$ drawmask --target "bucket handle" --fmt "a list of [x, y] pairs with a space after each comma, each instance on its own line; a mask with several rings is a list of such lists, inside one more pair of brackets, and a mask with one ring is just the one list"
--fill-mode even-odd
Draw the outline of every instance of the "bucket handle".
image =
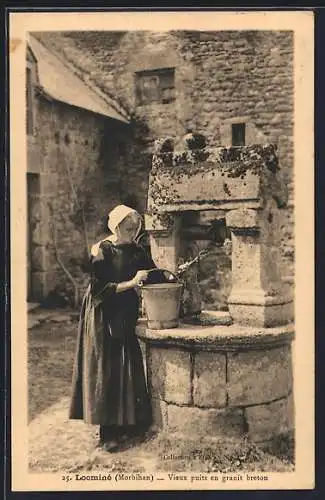
[[168, 269], [158, 268], [153, 268], [146, 271], [149, 273], [155, 271], [159, 271], [166, 272], [168, 273], [176, 279], [176, 281], [180, 283], [181, 282], [178, 276], [169, 270]]

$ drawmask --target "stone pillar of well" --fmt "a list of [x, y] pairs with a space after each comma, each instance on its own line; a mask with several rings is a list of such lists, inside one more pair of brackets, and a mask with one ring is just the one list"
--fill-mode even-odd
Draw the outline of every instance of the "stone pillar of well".
[[152, 258], [156, 265], [161, 269], [166, 269], [172, 272], [176, 272], [179, 263], [180, 245], [180, 240], [179, 235], [181, 220], [179, 215], [167, 214], [162, 215], [156, 214], [145, 214], [145, 228], [149, 235], [151, 252]]
[[256, 210], [239, 208], [228, 212], [226, 218], [227, 224], [232, 233], [232, 290], [228, 299], [229, 311], [235, 323], [246, 326], [263, 327], [271, 327], [288, 324], [293, 320], [293, 299], [285, 293], [281, 275], [280, 232], [281, 210], [274, 198], [270, 197], [265, 202], [262, 208]]
[[[145, 221], [146, 230], [149, 234], [152, 259], [159, 268], [168, 270], [172, 272], [176, 272], [180, 264], [195, 257], [197, 252], [195, 246], [190, 242], [184, 241], [181, 235], [183, 216], [179, 213], [161, 215], [157, 214], [145, 214]], [[182, 298], [181, 317], [190, 317], [199, 315], [201, 311], [201, 299], [198, 281], [198, 265], [193, 265], [182, 278], [184, 285]]]

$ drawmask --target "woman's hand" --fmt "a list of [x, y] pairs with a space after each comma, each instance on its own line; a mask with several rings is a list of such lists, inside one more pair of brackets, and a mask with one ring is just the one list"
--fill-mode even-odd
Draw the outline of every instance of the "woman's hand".
[[139, 286], [142, 282], [146, 280], [148, 276], [148, 271], [144, 270], [139, 270], [133, 279], [135, 286]]
[[117, 293], [120, 293], [131, 289], [141, 285], [143, 281], [145, 281], [146, 280], [148, 275], [148, 271], [144, 270], [139, 270], [136, 274], [130, 281], [118, 283], [116, 289]]

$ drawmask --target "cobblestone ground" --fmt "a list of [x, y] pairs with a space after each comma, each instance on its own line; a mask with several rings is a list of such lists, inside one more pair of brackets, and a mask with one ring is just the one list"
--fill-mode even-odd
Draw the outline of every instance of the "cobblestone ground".
[[[108, 472], [121, 471], [126, 472], [185, 471], [222, 471], [226, 472], [242, 470], [287, 471], [292, 470], [292, 457], [291, 442], [284, 441], [267, 452], [246, 443], [220, 443], [208, 447], [195, 441], [189, 443], [162, 435], [149, 435], [141, 442], [135, 442], [116, 453], [108, 453], [96, 448], [97, 426], [88, 426], [80, 421], [72, 421], [68, 419], [68, 412], [72, 369], [77, 329], [78, 312], [65, 310], [46, 310], [38, 308], [29, 312], [28, 359], [29, 405], [28, 411], [29, 421], [29, 467], [32, 472], [70, 472], [103, 470]], [[180, 458], [170, 460], [163, 457], [172, 454]], [[183, 461], [181, 456], [192, 457]]]
[[48, 310], [38, 309], [29, 313], [28, 324], [28, 373], [29, 399], [28, 412], [29, 422], [33, 419], [41, 412], [56, 402], [61, 398], [69, 395], [77, 329], [77, 322], [78, 316], [76, 312], [72, 311]]

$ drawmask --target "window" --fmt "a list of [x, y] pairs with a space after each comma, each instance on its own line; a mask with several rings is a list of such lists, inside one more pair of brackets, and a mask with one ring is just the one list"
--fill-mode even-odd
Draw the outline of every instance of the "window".
[[245, 123], [235, 123], [237, 124], [232, 124], [232, 146], [244, 146], [245, 144]]
[[29, 135], [33, 135], [34, 131], [34, 126], [33, 103], [33, 97], [32, 74], [32, 69], [29, 67], [27, 67], [26, 72], [26, 114], [27, 114], [26, 118], [27, 124], [27, 134]]
[[136, 73], [136, 96], [138, 105], [143, 105], [153, 103], [159, 103], [164, 104], [169, 103], [175, 100], [174, 68], [163, 69], [148, 71], [144, 71]]

